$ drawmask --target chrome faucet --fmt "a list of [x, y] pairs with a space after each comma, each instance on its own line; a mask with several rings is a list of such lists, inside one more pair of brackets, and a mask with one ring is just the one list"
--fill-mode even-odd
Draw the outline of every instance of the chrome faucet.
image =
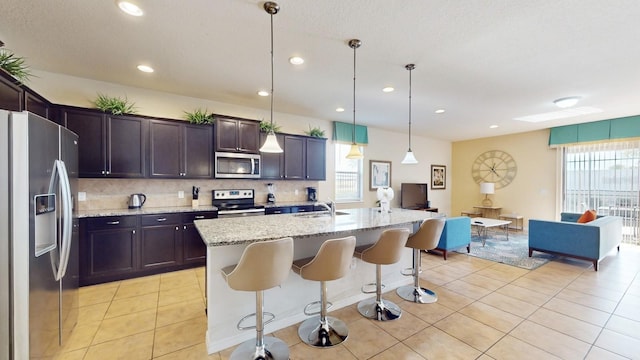
[[327, 203], [319, 202], [314, 203], [314, 206], [319, 206], [324, 207], [328, 211], [331, 216], [335, 216], [335, 203], [333, 200], [329, 199], [328, 203], [330, 204], [329, 206]]

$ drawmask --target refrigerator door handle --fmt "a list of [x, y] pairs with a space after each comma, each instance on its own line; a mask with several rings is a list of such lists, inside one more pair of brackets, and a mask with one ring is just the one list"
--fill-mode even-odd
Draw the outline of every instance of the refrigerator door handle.
[[60, 160], [55, 160], [54, 169], [50, 183], [50, 192], [57, 192], [56, 185], [59, 185], [61, 194], [62, 216], [62, 229], [59, 258], [57, 266], [52, 263], [55, 279], [59, 280], [64, 277], [68, 263], [72, 237], [72, 203], [70, 185], [68, 176], [64, 162]]

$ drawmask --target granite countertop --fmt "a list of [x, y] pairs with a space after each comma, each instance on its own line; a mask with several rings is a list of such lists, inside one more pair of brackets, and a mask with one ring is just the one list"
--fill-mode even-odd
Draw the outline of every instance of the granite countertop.
[[302, 200], [304, 201], [285, 201], [287, 202], [281, 201], [277, 201], [274, 203], [255, 203], [258, 205], [262, 205], [266, 208], [280, 207], [301, 206], [312, 206], [317, 202], [310, 201], [306, 201]]
[[112, 209], [90, 210], [83, 210], [77, 211], [77, 217], [80, 218], [112, 216], [137, 215], [147, 215], [165, 213], [181, 213], [188, 212], [211, 211], [218, 211], [217, 207], [209, 205], [194, 208], [190, 206], [178, 207], [144, 207], [136, 209]]
[[348, 235], [356, 231], [363, 231], [410, 223], [419, 223], [425, 219], [438, 216], [434, 213], [425, 211], [394, 208], [391, 213], [385, 214], [380, 213], [378, 208], [357, 208], [352, 209], [339, 210], [334, 218], [324, 212], [285, 214], [262, 216], [212, 219], [208, 220], [195, 220], [195, 225], [204, 241], [209, 246], [218, 246], [243, 244], [287, 237], [301, 238], [322, 235]]

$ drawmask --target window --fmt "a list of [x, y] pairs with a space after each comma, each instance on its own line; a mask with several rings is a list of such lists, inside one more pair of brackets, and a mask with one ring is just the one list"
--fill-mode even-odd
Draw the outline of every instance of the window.
[[[349, 152], [351, 145], [339, 143], [335, 145], [335, 195], [337, 202], [359, 202], [363, 200], [363, 159], [347, 159], [346, 156]], [[364, 152], [361, 146], [359, 151]]]
[[567, 146], [563, 147], [563, 194], [562, 205], [563, 211], [581, 213], [588, 209], [595, 209], [599, 215], [615, 215], [623, 218], [623, 242], [628, 243], [639, 244], [639, 236], [640, 168], [640, 141], [627, 141], [625, 142], [609, 142]]

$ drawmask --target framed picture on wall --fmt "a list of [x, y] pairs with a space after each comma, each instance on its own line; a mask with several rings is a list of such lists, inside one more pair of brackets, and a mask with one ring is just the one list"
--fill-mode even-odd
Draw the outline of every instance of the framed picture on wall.
[[389, 161], [370, 160], [370, 190], [372, 191], [382, 187], [391, 187], [391, 162]]
[[431, 165], [431, 188], [435, 190], [436, 189], [446, 189], [446, 166], [442, 165]]

